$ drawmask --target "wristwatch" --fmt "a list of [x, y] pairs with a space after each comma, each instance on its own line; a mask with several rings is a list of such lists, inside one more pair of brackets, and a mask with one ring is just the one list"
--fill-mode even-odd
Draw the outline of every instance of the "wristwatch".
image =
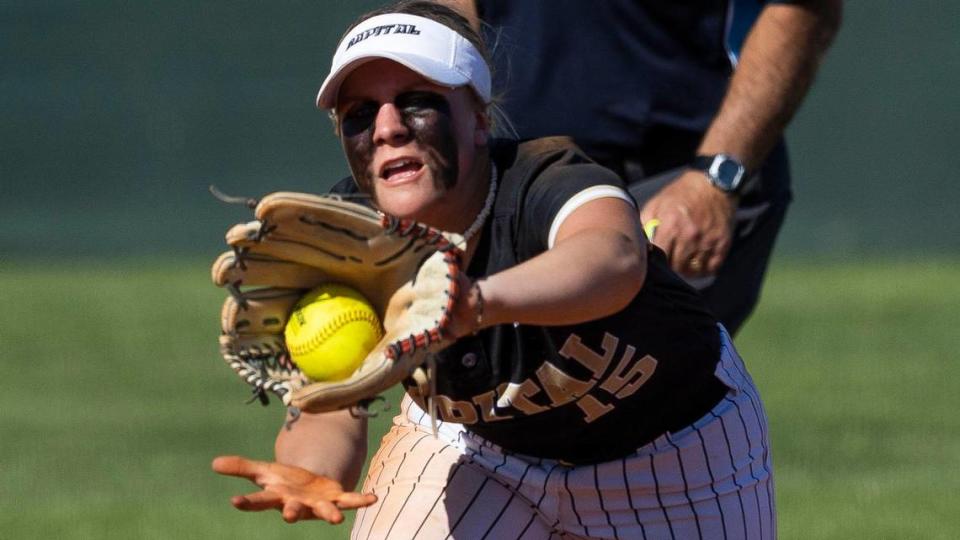
[[745, 166], [732, 156], [723, 153], [714, 155], [697, 155], [691, 165], [693, 169], [704, 172], [712, 185], [727, 193], [734, 194], [739, 193], [744, 183], [746, 172]]

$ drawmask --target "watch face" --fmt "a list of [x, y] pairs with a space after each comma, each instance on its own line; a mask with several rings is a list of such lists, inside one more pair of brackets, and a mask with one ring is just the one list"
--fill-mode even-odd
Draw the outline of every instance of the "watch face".
[[740, 174], [740, 167], [736, 162], [725, 160], [718, 165], [717, 172], [718, 179], [727, 187], [734, 187], [734, 183]]
[[718, 186], [727, 191], [732, 191], [738, 188], [744, 173], [744, 167], [735, 160], [727, 156], [720, 155], [716, 159], [712, 168], [715, 180]]

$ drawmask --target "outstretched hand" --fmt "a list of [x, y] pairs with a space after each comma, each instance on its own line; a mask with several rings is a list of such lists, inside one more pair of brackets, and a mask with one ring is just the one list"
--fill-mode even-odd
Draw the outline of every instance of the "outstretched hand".
[[651, 241], [665, 252], [672, 268], [679, 273], [691, 277], [697, 277], [714, 274], [724, 261], [730, 249], [737, 199], [722, 192], [711, 185], [701, 172], [691, 170], [685, 172], [651, 198], [641, 210], [641, 219], [645, 224], [656, 218], [659, 222]]
[[238, 456], [219, 456], [212, 461], [212, 469], [220, 474], [245, 478], [259, 486], [261, 491], [231, 497], [233, 507], [243, 511], [260, 511], [274, 509], [281, 511], [283, 519], [289, 523], [305, 520], [318, 519], [334, 524], [342, 523], [344, 517], [341, 511], [369, 506], [378, 500], [375, 495], [344, 491], [343, 486], [335, 480], [314, 474], [306, 469], [277, 463], [251, 460]]

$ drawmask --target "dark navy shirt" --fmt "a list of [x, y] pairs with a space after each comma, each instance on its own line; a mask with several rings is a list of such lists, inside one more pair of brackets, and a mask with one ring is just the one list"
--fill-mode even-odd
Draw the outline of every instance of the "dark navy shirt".
[[570, 135], [595, 159], [617, 170], [616, 159], [629, 158], [641, 161], [650, 175], [688, 163], [721, 103], [744, 38], [766, 2], [761, 0], [555, 0], [543, 1], [477, 0], [478, 12], [484, 22], [484, 35], [494, 60], [494, 89], [521, 140], [554, 135]]

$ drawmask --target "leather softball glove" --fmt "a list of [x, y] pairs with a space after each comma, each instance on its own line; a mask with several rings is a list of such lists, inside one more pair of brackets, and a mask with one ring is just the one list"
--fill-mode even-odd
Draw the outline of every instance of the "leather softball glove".
[[[444, 334], [457, 293], [462, 254], [457, 245], [463, 238], [415, 222], [387, 216], [363, 205], [333, 197], [278, 191], [250, 204], [256, 220], [231, 227], [225, 237], [231, 249], [218, 257], [212, 267], [213, 283], [230, 291], [221, 311], [220, 353], [226, 362], [265, 404], [270, 391], [285, 404], [309, 412], [322, 412], [358, 406], [361, 411], [382, 392], [406, 379], [425, 363], [428, 356], [452, 343]], [[320, 382], [307, 378], [290, 359], [284, 340], [284, 327], [295, 304], [306, 291], [329, 281], [356, 288], [374, 307], [384, 325], [384, 335], [355, 372], [344, 380]]]

